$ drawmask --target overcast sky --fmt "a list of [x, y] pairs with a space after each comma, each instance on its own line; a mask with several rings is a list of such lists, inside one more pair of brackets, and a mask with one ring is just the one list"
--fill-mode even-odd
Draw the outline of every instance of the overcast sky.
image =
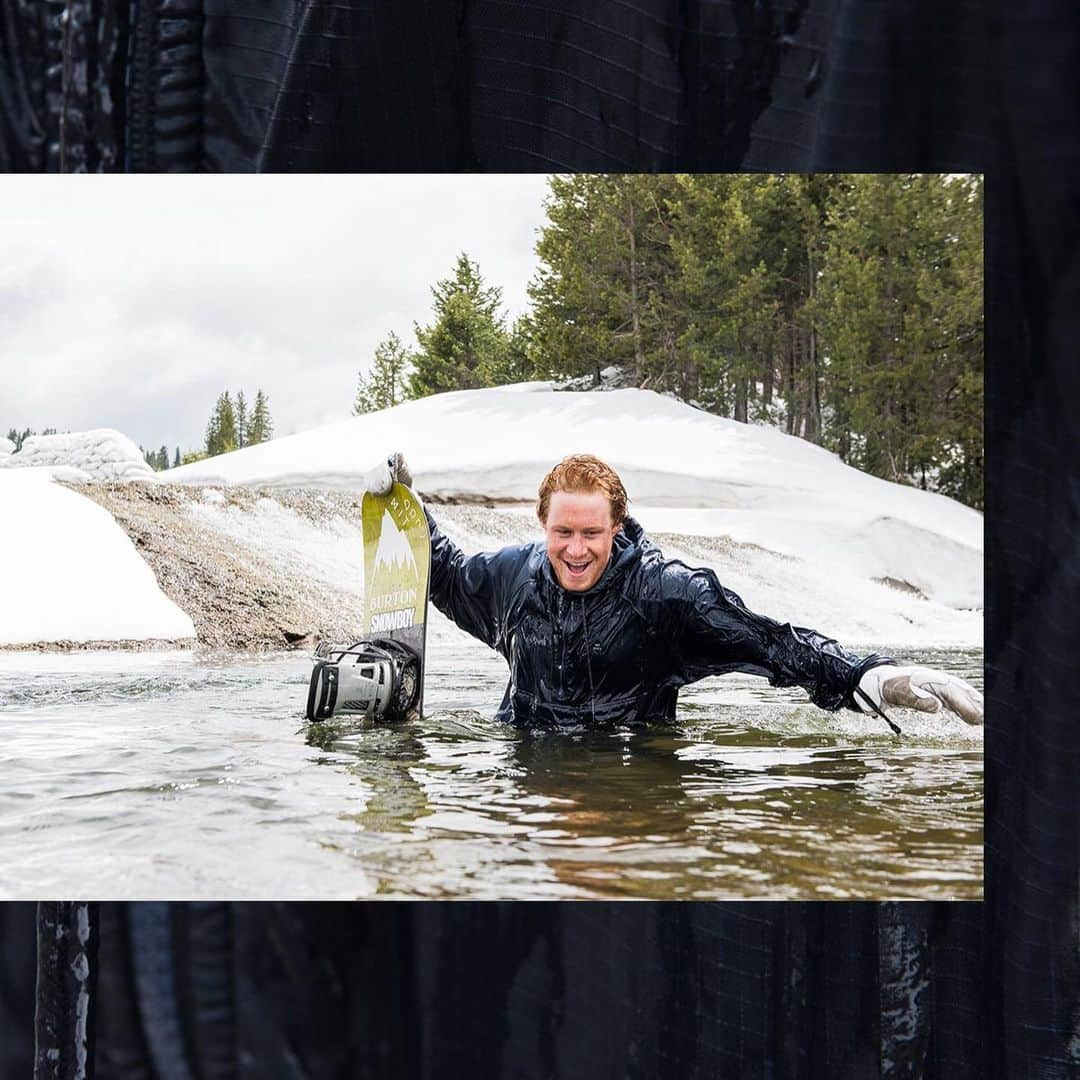
[[510, 318], [527, 308], [526, 286], [537, 265], [534, 248], [548, 182], [541, 176], [116, 176], [13, 176], [0, 179], [0, 230], [0, 435], [10, 428], [77, 430], [112, 426], [147, 448], [201, 449], [207, 420], [218, 394], [243, 389], [250, 403], [260, 387], [268, 394], [277, 436], [349, 417], [358, 375], [369, 366], [375, 345], [392, 330], [411, 344], [414, 323], [431, 319], [431, 285], [451, 272], [458, 252], [468, 252], [490, 284], [499, 286]]

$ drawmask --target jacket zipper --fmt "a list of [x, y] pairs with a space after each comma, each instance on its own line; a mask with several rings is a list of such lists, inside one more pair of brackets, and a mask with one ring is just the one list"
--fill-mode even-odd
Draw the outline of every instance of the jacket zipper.
[[556, 617], [554, 629], [555, 640], [557, 645], [555, 652], [556, 662], [556, 683], [560, 700], [565, 696], [565, 659], [564, 610], [563, 611], [564, 598], [561, 590], [556, 596]]

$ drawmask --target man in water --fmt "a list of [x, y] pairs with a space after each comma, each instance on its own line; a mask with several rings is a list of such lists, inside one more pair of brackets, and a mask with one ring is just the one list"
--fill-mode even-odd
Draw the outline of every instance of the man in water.
[[[860, 659], [817, 631], [780, 623], [749, 610], [738, 596], [721, 585], [713, 572], [665, 559], [627, 512], [627, 495], [614, 469], [591, 455], [572, 455], [555, 466], [539, 486], [537, 513], [546, 540], [466, 557], [428, 516], [432, 545], [431, 598], [442, 613], [507, 659], [511, 675], [497, 718], [525, 725], [590, 725], [595, 723], [673, 721], [679, 688], [707, 676], [739, 671], [765, 676], [773, 686], [802, 686], [815, 704], [829, 711], [845, 707], [884, 716], [883, 706], [901, 706], [934, 713], [944, 705], [970, 724], [982, 724], [983, 696], [971, 685], [949, 674], [917, 666], [904, 666], [876, 653]], [[384, 495], [394, 481], [412, 485], [404, 458], [397, 453], [366, 476], [365, 489]]]

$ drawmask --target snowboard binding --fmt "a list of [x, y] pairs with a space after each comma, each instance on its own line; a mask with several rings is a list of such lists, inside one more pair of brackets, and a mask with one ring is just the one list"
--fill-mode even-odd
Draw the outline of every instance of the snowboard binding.
[[405, 644], [388, 638], [374, 638], [346, 646], [323, 643], [316, 648], [307, 701], [306, 717], [311, 722], [324, 721], [341, 713], [358, 714], [364, 719], [389, 722], [405, 719], [417, 711], [421, 685], [419, 656]]

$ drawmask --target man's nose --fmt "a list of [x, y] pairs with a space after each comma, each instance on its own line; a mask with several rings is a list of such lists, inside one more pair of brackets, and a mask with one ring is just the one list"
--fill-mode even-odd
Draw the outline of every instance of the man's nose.
[[567, 547], [567, 553], [569, 557], [584, 556], [587, 552], [587, 547], [583, 536], [577, 535], [570, 538]]

